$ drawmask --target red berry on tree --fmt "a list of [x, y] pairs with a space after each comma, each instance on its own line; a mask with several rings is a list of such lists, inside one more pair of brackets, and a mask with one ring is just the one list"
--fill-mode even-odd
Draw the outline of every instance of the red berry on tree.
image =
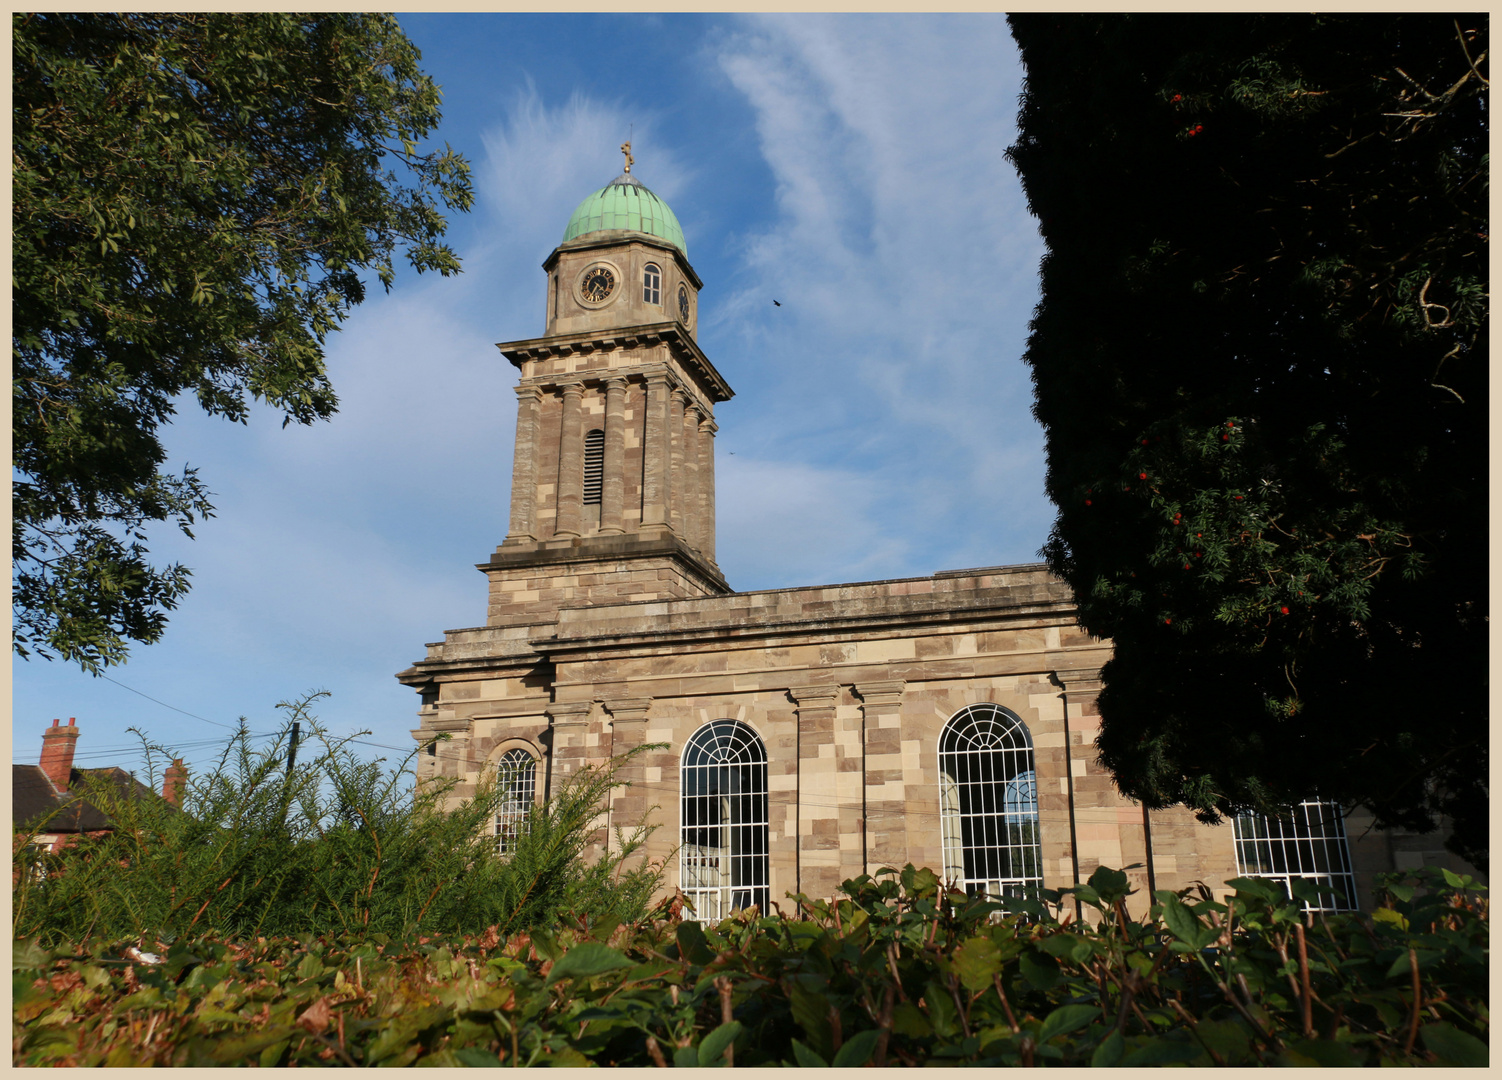
[[1144, 471], [1139, 474], [1139, 479], [1143, 480], [1147, 479], [1147, 475]]
[[1280, 610], [1282, 614], [1286, 615], [1290, 613], [1290, 609], [1286, 606], [1282, 606]]

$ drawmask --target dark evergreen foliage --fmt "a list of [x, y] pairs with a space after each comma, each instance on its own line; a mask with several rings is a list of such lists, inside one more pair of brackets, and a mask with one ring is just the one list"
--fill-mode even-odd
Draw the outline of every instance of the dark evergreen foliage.
[[1011, 153], [1048, 246], [1028, 351], [1048, 453], [1047, 489], [1059, 512], [1043, 556], [1077, 593], [1083, 625], [1116, 645], [1105, 673], [1099, 753], [1127, 793], [1157, 807], [1182, 801], [1210, 818], [1242, 806], [1267, 810], [1312, 795], [1371, 806], [1382, 824], [1423, 830], [1451, 817], [1454, 849], [1484, 866], [1487, 846], [1487, 19], [1479, 15], [1038, 15], [1011, 17], [1028, 77]]
[[[143, 530], [152, 521], [171, 521], [185, 532], [212, 512], [208, 491], [193, 469], [170, 475], [158, 429], [192, 397], [208, 413], [243, 422], [253, 397], [301, 424], [332, 416], [337, 402], [325, 372], [322, 343], [364, 294], [369, 271], [389, 288], [398, 249], [418, 271], [458, 272], [458, 257], [443, 243], [443, 206], [467, 210], [472, 198], [467, 164], [451, 151], [420, 152], [417, 145], [438, 123], [440, 90], [417, 67], [419, 55], [390, 15], [310, 14], [65, 13], [13, 15], [13, 596], [17, 653], [64, 657], [91, 671], [124, 661], [130, 641], [155, 642], [190, 583], [186, 567], [150, 565]], [[388, 167], [396, 161], [416, 183], [405, 187]]]

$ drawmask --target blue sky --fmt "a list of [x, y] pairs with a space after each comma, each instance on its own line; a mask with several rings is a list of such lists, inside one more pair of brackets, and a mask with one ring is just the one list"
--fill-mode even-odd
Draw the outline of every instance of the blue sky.
[[540, 268], [578, 202], [620, 172], [619, 144], [632, 134], [635, 174], [674, 208], [703, 281], [698, 342], [738, 393], [717, 409], [718, 559], [737, 590], [926, 575], [945, 569], [1035, 561], [1053, 517], [1042, 491], [1044, 460], [1023, 353], [1042, 247], [1005, 150], [1014, 136], [1021, 71], [1003, 16], [403, 15], [400, 19], [446, 97], [438, 135], [472, 162], [476, 208], [452, 219], [448, 237], [466, 264], [459, 278], [403, 275], [389, 296], [375, 289], [332, 341], [327, 356], [342, 410], [331, 422], [300, 429], [261, 409], [242, 427], [184, 409], [165, 436], [174, 464], [198, 466], [218, 509], [191, 543], [159, 528], [150, 539], [153, 557], [193, 567], [194, 585], [162, 640], [98, 680], [54, 661], [13, 663], [13, 761], [37, 761], [42, 727], [73, 715], [82, 729], [78, 764], [140, 767], [132, 725], [201, 766], [241, 715], [256, 733], [283, 727], [276, 703], [316, 688], [331, 692], [316, 711], [333, 733], [370, 729], [368, 753], [396, 758], [410, 746], [418, 699], [393, 679], [447, 629], [483, 623], [486, 581], [476, 569], [506, 534], [516, 374], [493, 344], [541, 334], [546, 280]]

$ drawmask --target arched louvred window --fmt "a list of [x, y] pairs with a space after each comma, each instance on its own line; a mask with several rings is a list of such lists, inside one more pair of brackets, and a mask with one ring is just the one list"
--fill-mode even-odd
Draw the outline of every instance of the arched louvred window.
[[1042, 887], [1041, 851], [1034, 751], [1026, 725], [1010, 711], [989, 702], [969, 706], [950, 719], [940, 735], [941, 828], [946, 880], [954, 881], [969, 894], [994, 897], [1027, 895]]
[[661, 305], [661, 270], [657, 265], [649, 263], [645, 266], [643, 276], [643, 296], [644, 302], [655, 305]]
[[535, 802], [536, 784], [536, 760], [523, 748], [508, 750], [497, 763], [497, 782], [500, 792], [494, 821], [496, 853], [505, 854], [515, 850], [517, 839]]
[[1254, 814], [1236, 815], [1233, 826], [1238, 874], [1264, 878], [1274, 881], [1291, 897], [1293, 882], [1306, 881], [1335, 891], [1321, 895], [1317, 901], [1304, 901], [1305, 911], [1337, 912], [1357, 909], [1354, 877], [1342, 810], [1334, 803], [1308, 799], [1292, 808], [1288, 816], [1271, 818]]
[[681, 808], [680, 887], [693, 902], [699, 920], [716, 921], [731, 911], [755, 906], [766, 913], [769, 900], [768, 758], [762, 740], [747, 724], [723, 718], [709, 723], [694, 734], [683, 751], [681, 774]]
[[582, 496], [582, 505], [598, 505], [602, 503], [604, 439], [604, 431], [596, 429], [586, 433], [584, 441], [584, 462]]

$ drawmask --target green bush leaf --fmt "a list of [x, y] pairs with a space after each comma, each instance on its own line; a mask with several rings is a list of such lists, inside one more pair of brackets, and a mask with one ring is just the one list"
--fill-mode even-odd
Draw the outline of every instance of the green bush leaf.
[[1051, 1012], [1045, 1020], [1038, 1036], [1038, 1042], [1043, 1043], [1059, 1035], [1080, 1029], [1101, 1016], [1100, 1007], [1089, 1005], [1064, 1005]]
[[791, 1042], [795, 1058], [799, 1067], [815, 1067], [824, 1068], [829, 1067], [829, 1063], [823, 1058], [798, 1040], [794, 1038]]
[[708, 946], [702, 926], [697, 921], [684, 921], [679, 924], [676, 931], [676, 938], [681, 956], [696, 964], [703, 965], [713, 961], [716, 955]]
[[563, 978], [585, 978], [634, 965], [631, 961], [616, 949], [596, 942], [586, 942], [569, 949], [555, 964], [548, 975], [545, 984], [549, 986]]
[[1113, 1030], [1096, 1048], [1092, 1055], [1090, 1065], [1094, 1067], [1114, 1067], [1120, 1063], [1124, 1055], [1124, 1040], [1119, 1030]]
[[722, 1058], [727, 1048], [732, 1045], [742, 1030], [742, 1023], [733, 1020], [717, 1027], [706, 1036], [699, 1047], [697, 1062], [700, 1067], [710, 1067], [724, 1064]]
[[1199, 1047], [1154, 1036], [1149, 1041], [1130, 1052], [1121, 1062], [1122, 1067], [1134, 1067], [1172, 1064], [1193, 1061], [1204, 1053]]
[[1124, 871], [1101, 865], [1089, 876], [1088, 883], [1099, 895], [1102, 900], [1108, 905], [1126, 897], [1129, 891], [1128, 877]]
[[836, 1054], [831, 1064], [835, 1068], [864, 1066], [870, 1058], [881, 1034], [879, 1029], [869, 1029], [860, 1032], [847, 1039]]
[[465, 1067], [501, 1067], [501, 1062], [498, 1056], [490, 1050], [478, 1047], [464, 1047], [454, 1051], [454, 1055]]
[[987, 937], [975, 937], [963, 943], [953, 954], [953, 970], [967, 990], [977, 992], [990, 985], [993, 977], [1002, 970], [1002, 956], [1000, 948]]
[[1439, 1059], [1439, 1064], [1468, 1067], [1486, 1067], [1489, 1063], [1489, 1049], [1486, 1043], [1446, 1022], [1428, 1023], [1419, 1029], [1425, 1047]]

